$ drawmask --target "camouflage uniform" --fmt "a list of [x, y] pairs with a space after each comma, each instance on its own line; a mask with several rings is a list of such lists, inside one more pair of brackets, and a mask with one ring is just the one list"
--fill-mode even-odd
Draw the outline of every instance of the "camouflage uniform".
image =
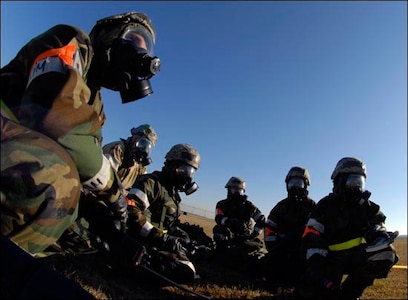
[[138, 176], [146, 173], [148, 162], [139, 161], [134, 159], [131, 153], [132, 149], [138, 140], [145, 138], [149, 140], [154, 148], [157, 140], [157, 135], [153, 128], [150, 125], [144, 124], [131, 129], [132, 136], [126, 140], [122, 139], [119, 141], [112, 142], [103, 146], [103, 151], [113, 166], [116, 167], [117, 173], [125, 190], [129, 190], [132, 186]]
[[164, 275], [179, 281], [190, 281], [196, 278], [197, 274], [194, 266], [187, 256], [187, 248], [179, 251], [166, 245], [168, 237], [180, 238], [185, 248], [189, 240], [188, 233], [177, 227], [180, 215], [180, 205], [181, 199], [179, 192], [183, 188], [177, 185], [174, 170], [182, 164], [186, 164], [195, 169], [198, 169], [200, 157], [197, 151], [187, 144], [177, 144], [167, 153], [165, 165], [162, 170], [139, 176], [129, 192], [128, 199], [129, 218], [127, 232], [132, 236], [139, 239], [143, 243], [148, 246], [148, 249], [155, 249], [153, 253], [157, 254], [157, 250], [166, 256], [157, 257], [153, 255], [152, 263]]
[[[109, 201], [115, 201], [119, 194], [113, 171], [107, 159], [103, 156], [100, 144], [102, 127], [105, 120], [102, 101], [98, 90], [91, 90], [86, 83], [86, 77], [93, 51], [89, 37], [81, 30], [71, 26], [57, 25], [29, 42], [10, 63], [1, 69], [1, 75], [7, 83], [6, 90], [2, 91], [2, 100], [16, 115], [18, 123], [11, 120], [10, 114], [2, 113], [2, 168], [1, 172], [2, 186], [2, 233], [7, 236], [32, 253], [40, 252], [59, 238], [65, 228], [76, 219], [81, 183], [87, 185], [91, 191], [104, 193], [104, 198]], [[35, 77], [44, 70], [46, 61], [53, 67], [53, 63], [58, 63], [55, 54], [67, 61], [62, 67], [55, 67], [56, 71]], [[94, 185], [95, 179], [103, 173], [103, 185]], [[28, 86], [25, 90], [18, 90], [22, 86]]]

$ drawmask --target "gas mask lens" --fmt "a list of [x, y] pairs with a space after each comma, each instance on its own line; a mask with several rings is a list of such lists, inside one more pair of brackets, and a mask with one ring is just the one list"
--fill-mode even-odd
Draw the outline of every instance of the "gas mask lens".
[[365, 178], [363, 175], [357, 174], [350, 174], [347, 178], [345, 185], [347, 189], [352, 190], [358, 190], [362, 191], [364, 190], [365, 182]]
[[147, 139], [145, 138], [141, 138], [135, 142], [134, 145], [135, 149], [138, 149], [136, 150], [142, 153], [145, 153], [147, 157], [151, 152], [152, 148], [153, 147], [151, 142]]
[[305, 183], [303, 179], [299, 177], [294, 177], [290, 179], [287, 184], [288, 186], [288, 190], [295, 189], [304, 189], [305, 187]]
[[244, 189], [240, 187], [236, 186], [232, 186], [231, 188], [230, 186], [230, 193], [233, 195], [241, 195], [241, 197], [244, 193]]
[[142, 48], [146, 50], [148, 55], [153, 58], [153, 55], [154, 43], [150, 34], [144, 28], [138, 27], [131, 27], [126, 30], [122, 36], [122, 39], [132, 41], [137, 48]]
[[176, 176], [184, 178], [188, 178], [191, 180], [193, 177], [195, 172], [195, 168], [189, 165], [183, 164], [181, 165], [175, 169], [176, 175]]

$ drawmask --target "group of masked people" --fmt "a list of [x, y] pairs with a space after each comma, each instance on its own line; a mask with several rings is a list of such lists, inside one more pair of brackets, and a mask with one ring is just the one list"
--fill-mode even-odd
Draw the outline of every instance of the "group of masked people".
[[[186, 230], [177, 226], [179, 213], [180, 191], [190, 194], [197, 189], [197, 184], [191, 180], [200, 163], [200, 154], [190, 144], [176, 144], [167, 152], [162, 170], [146, 174], [146, 167], [151, 161], [149, 155], [157, 140], [157, 134], [150, 125], [144, 124], [132, 129], [129, 138], [102, 146], [102, 130], [106, 120], [101, 93], [103, 88], [118, 92], [123, 104], [143, 98], [153, 92], [150, 81], [160, 71], [160, 59], [153, 55], [156, 33], [151, 21], [147, 15], [137, 12], [127, 12], [102, 19], [96, 22], [89, 35], [78, 27], [60, 24], [53, 27], [29, 41], [8, 64], [1, 68], [1, 220], [1, 264], [0, 293], [3, 299], [95, 299], [75, 282], [56, 272], [38, 258], [57, 248], [69, 251], [83, 250], [87, 245], [100, 251], [106, 251], [125, 265], [132, 267], [140, 265], [142, 257], [157, 256], [158, 266], [152, 262], [150, 267], [162, 268], [172, 276], [190, 281], [198, 276], [186, 253], [188, 237]], [[82, 238], [82, 230], [86, 230], [87, 240]], [[86, 227], [77, 221], [86, 219]], [[146, 245], [153, 249], [146, 255]]]
[[242, 178], [232, 176], [225, 186], [228, 190], [227, 199], [217, 202], [215, 220], [217, 224], [213, 229], [213, 237], [216, 244], [216, 251], [223, 255], [223, 262], [230, 261], [243, 272], [247, 272], [273, 285], [294, 287], [295, 299], [358, 299], [367, 287], [372, 285], [377, 278], [386, 278], [393, 265], [398, 262], [398, 256], [392, 243], [398, 233], [388, 232], [385, 226], [385, 216], [378, 205], [370, 200], [371, 193], [364, 189], [367, 176], [366, 165], [361, 159], [354, 157], [344, 157], [338, 161], [331, 176], [333, 183], [333, 191], [317, 202], [310, 198], [308, 188], [311, 183], [309, 171], [303, 167], [295, 166], [290, 169], [285, 178], [287, 197], [276, 204], [271, 210], [267, 218], [261, 212], [245, 195], [246, 183]]
[[[78, 219], [86, 219], [91, 247], [105, 250], [128, 266], [138, 266], [148, 247], [151, 256], [150, 267], [180, 281], [192, 281], [198, 276], [188, 248], [193, 246], [188, 228], [180, 223], [180, 192], [190, 195], [199, 187], [192, 179], [200, 164], [200, 154], [190, 144], [176, 144], [167, 152], [162, 170], [146, 173], [151, 160], [149, 155], [157, 140], [157, 134], [150, 125], [144, 124], [132, 129], [130, 138], [102, 145], [102, 130], [106, 120], [101, 93], [103, 88], [119, 92], [123, 104], [143, 98], [153, 92], [150, 81], [160, 70], [160, 59], [153, 55], [156, 33], [150, 19], [144, 13], [128, 12], [98, 20], [89, 35], [79, 28], [69, 25], [56, 25], [28, 42], [7, 65], [1, 68], [1, 216], [1, 264], [0, 293], [3, 299], [95, 299], [76, 283], [57, 273], [37, 259], [54, 245], [68, 249], [78, 237]], [[227, 184], [228, 198], [217, 203], [216, 226], [212, 232], [217, 252], [236, 251], [231, 245], [246, 245], [248, 254], [265, 242], [267, 253], [255, 257], [257, 261], [265, 261], [273, 272], [282, 261], [276, 257], [287, 256], [288, 261], [293, 262], [299, 248], [304, 252], [304, 270], [314, 276], [304, 276], [305, 280], [328, 279], [331, 284], [323, 286], [323, 291], [357, 296], [376, 278], [385, 277], [397, 258], [392, 246], [368, 252], [366, 247], [389, 236], [383, 224], [385, 217], [377, 205], [369, 200], [370, 194], [362, 189], [366, 176], [364, 163], [354, 158], [346, 158], [340, 161], [333, 174], [334, 191], [316, 204], [306, 196], [310, 179], [305, 169], [298, 167], [291, 170], [286, 179], [288, 198], [277, 204], [267, 219], [245, 196], [245, 181], [233, 176]], [[315, 295], [314, 286], [300, 277], [299, 295]], [[348, 279], [340, 286], [341, 274], [350, 272]], [[264, 242], [258, 237], [265, 228]], [[302, 264], [294, 264], [293, 271]], [[271, 281], [276, 275], [269, 274]]]

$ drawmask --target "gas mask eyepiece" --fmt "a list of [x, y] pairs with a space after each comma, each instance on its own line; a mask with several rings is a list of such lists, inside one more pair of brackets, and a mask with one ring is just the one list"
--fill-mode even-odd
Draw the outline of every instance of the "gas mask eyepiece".
[[144, 166], [149, 165], [152, 161], [148, 154], [150, 154], [153, 147], [152, 143], [147, 139], [143, 137], [134, 142], [132, 146], [131, 154], [133, 159], [138, 162], [142, 163]]
[[195, 168], [191, 166], [186, 164], [182, 164], [176, 168], [175, 169], [176, 187], [187, 195], [189, 195], [193, 193], [198, 189], [198, 185], [194, 182], [192, 180], [193, 177], [196, 169]]

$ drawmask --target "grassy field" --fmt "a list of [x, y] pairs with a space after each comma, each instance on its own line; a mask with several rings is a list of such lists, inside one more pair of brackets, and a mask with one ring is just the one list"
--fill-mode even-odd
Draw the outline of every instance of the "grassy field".
[[[75, 280], [98, 299], [197, 299], [198, 297], [181, 289], [160, 281], [154, 276], [148, 274], [142, 270], [134, 270], [130, 272], [120, 272], [101, 262], [101, 258], [96, 255], [72, 256], [64, 256], [56, 255], [46, 259], [57, 271]], [[212, 261], [205, 262], [195, 265], [202, 279], [191, 285], [182, 285], [182, 287], [190, 289], [212, 299], [292, 299], [292, 289], [267, 285], [264, 281], [249, 276], [239, 271], [220, 266]], [[373, 286], [366, 289], [361, 299], [407, 299], [407, 272], [406, 268], [392, 268], [387, 279], [377, 279]], [[183, 215], [182, 221], [200, 225], [208, 235], [212, 238], [212, 228], [215, 224], [213, 220], [191, 215]], [[399, 266], [407, 266], [407, 238], [396, 239], [395, 246], [400, 257]]]

